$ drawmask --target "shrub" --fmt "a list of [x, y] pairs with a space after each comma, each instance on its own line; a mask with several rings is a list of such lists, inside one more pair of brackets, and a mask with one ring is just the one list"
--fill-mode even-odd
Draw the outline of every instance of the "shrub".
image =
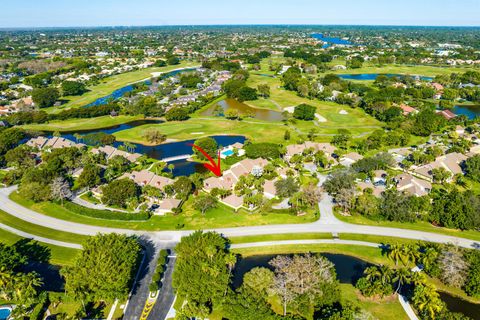
[[307, 104], [301, 104], [297, 106], [296, 106], [294, 110], [293, 117], [297, 119], [304, 120], [312, 120], [315, 118], [315, 114], [316, 108]]
[[151, 284], [150, 282], [149, 288], [150, 292], [155, 292], [159, 290], [159, 286], [158, 283], [154, 282], [152, 282]]
[[272, 159], [281, 157], [280, 156], [280, 146], [277, 144], [264, 142], [266, 143], [252, 143], [245, 146], [246, 156], [249, 158], [270, 158]]
[[81, 206], [71, 202], [66, 201], [68, 202], [64, 202], [64, 207], [68, 210], [73, 212], [77, 214], [101, 219], [114, 220], [138, 221], [147, 220], [150, 218], [150, 214], [147, 212], [131, 213], [111, 211], [109, 210], [101, 210], [93, 209]]

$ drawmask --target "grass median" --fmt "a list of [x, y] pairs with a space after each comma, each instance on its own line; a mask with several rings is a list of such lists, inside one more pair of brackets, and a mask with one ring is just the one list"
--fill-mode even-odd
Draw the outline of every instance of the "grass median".
[[5, 212], [0, 209], [0, 222], [15, 229], [34, 235], [54, 240], [70, 243], [80, 244], [87, 240], [88, 236], [66, 232], [53, 229], [34, 224], [18, 218]]
[[[47, 247], [50, 251], [50, 257], [49, 261], [51, 264], [64, 266], [65, 265], [71, 265], [76, 255], [81, 251], [76, 249], [58, 246], [53, 245], [39, 242], [40, 245]], [[0, 230], [0, 242], [7, 244], [7, 245], [11, 245], [25, 238], [4, 230]]]
[[465, 231], [454, 229], [450, 229], [442, 227], [437, 227], [425, 221], [420, 221], [412, 223], [404, 222], [386, 221], [382, 221], [372, 220], [362, 216], [358, 215], [350, 216], [346, 216], [336, 213], [335, 216], [340, 220], [349, 223], [361, 225], [365, 225], [396, 228], [415, 230], [419, 231], [435, 233], [451, 236], [469, 239], [477, 241], [480, 241], [480, 232], [472, 230], [465, 230]]

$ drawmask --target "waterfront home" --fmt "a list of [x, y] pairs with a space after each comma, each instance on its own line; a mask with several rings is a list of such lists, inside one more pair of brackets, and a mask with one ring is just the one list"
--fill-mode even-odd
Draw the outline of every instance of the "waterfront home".
[[33, 138], [26, 142], [28, 146], [40, 149], [56, 149], [61, 148], [76, 147], [81, 148], [86, 146], [85, 144], [77, 143], [62, 137], [57, 137], [47, 138], [42, 136], [38, 136], [40, 137]]
[[455, 115], [452, 111], [448, 110], [440, 110], [442, 111], [438, 111], [436, 112], [447, 120], [450, 120], [456, 117], [456, 113]]
[[170, 185], [174, 183], [174, 180], [169, 178], [157, 175], [150, 171], [146, 170], [142, 170], [140, 171], [133, 171], [130, 173], [126, 173], [119, 179], [126, 178], [131, 179], [138, 185], [143, 187], [148, 185], [162, 190], [166, 185]]
[[93, 154], [97, 154], [104, 153], [106, 156], [106, 160], [110, 159], [115, 156], [121, 156], [125, 158], [131, 162], [136, 162], [142, 155], [138, 153], [131, 153], [120, 150], [112, 146], [108, 145], [104, 146], [103, 146], [96, 148], [92, 148], [91, 151]]
[[[230, 169], [223, 172], [223, 175], [220, 177], [210, 177], [204, 180], [204, 184], [203, 189], [208, 192], [216, 188], [221, 189], [229, 190], [233, 190], [241, 176], [252, 174], [258, 174], [261, 170], [263, 173], [263, 168], [268, 162], [267, 160], [260, 158], [256, 159], [245, 159], [232, 165]], [[225, 199], [222, 199], [220, 201], [224, 203]]]
[[468, 157], [460, 153], [450, 153], [436, 158], [434, 162], [420, 166], [414, 170], [414, 173], [430, 181], [433, 181], [433, 176], [432, 172], [434, 168], [435, 169], [443, 168], [452, 175], [448, 180], [450, 182], [455, 174], [461, 174], [462, 170], [461, 165]]
[[398, 175], [394, 178], [396, 185], [397, 191], [401, 191], [414, 196], [420, 197], [426, 195], [431, 191], [432, 187], [431, 183], [427, 181], [419, 179], [408, 173], [403, 173]]

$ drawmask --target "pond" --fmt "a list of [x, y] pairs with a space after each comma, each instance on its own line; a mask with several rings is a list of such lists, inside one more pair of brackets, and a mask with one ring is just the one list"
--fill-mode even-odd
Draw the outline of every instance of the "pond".
[[353, 43], [347, 40], [336, 37], [324, 37], [324, 35], [319, 33], [314, 33], [310, 36], [316, 39], [327, 43], [322, 46], [324, 48], [328, 48], [329, 46], [333, 44], [344, 45], [349, 45], [347, 46], [353, 45]]
[[[332, 262], [335, 266], [338, 280], [342, 283], [354, 284], [363, 275], [363, 271], [372, 264], [360, 259], [348, 255], [338, 254], [322, 253], [322, 255]], [[238, 288], [241, 286], [244, 274], [256, 267], [264, 267], [272, 269], [268, 262], [276, 256], [276, 255], [261, 255], [249, 256], [244, 258], [240, 258], [235, 267], [233, 274], [233, 287]], [[459, 312], [464, 314], [475, 320], [480, 320], [480, 304], [475, 304], [453, 296], [444, 292], [439, 292], [441, 298], [446, 304], [449, 310], [453, 312]]]
[[[322, 255], [332, 262], [335, 266], [337, 277], [341, 283], [345, 283], [354, 284], [363, 274], [364, 269], [372, 265], [360, 259], [351, 256], [339, 254], [322, 253]], [[256, 255], [240, 259], [236, 264], [233, 275], [233, 285], [236, 289], [241, 285], [244, 274], [256, 267], [264, 267], [272, 269], [268, 262], [278, 255]]]
[[471, 303], [460, 298], [455, 297], [447, 293], [443, 292], [439, 292], [441, 300], [446, 304], [448, 309], [453, 312], [458, 312], [463, 314], [475, 320], [480, 320], [480, 304]]
[[[97, 99], [93, 102], [84, 106], [84, 107], [88, 107], [106, 104], [111, 100], [116, 100], [122, 97], [125, 93], [130, 92], [134, 90], [134, 85], [130, 84], [114, 91], [110, 94], [106, 96]], [[183, 69], [179, 69], [164, 73], [157, 78], [163, 79], [174, 76], [180, 73], [185, 72], [196, 70], [196, 68], [187, 68]], [[150, 79], [143, 81], [147, 84], [150, 84]]]
[[[151, 158], [157, 159], [159, 160], [188, 154], [192, 154], [192, 147], [188, 144], [193, 144], [196, 139], [167, 143], [154, 146], [148, 146], [136, 143], [132, 143], [135, 147], [134, 152], [145, 154]], [[87, 130], [71, 132], [65, 132], [60, 135], [65, 138], [70, 140], [80, 142], [75, 138], [75, 133], [79, 133], [83, 135], [91, 133], [97, 133], [101, 132], [111, 134], [123, 130], [146, 124], [158, 123], [162, 123], [162, 120], [147, 119], [143, 120], [137, 120], [128, 123], [101, 129]], [[184, 176], [192, 174], [196, 172], [202, 172], [205, 170], [203, 165], [183, 159], [181, 160], [169, 161], [169, 164], [173, 164], [174, 166], [172, 173], [174, 177], [179, 176]], [[237, 142], [244, 143], [246, 139], [244, 136], [236, 135], [217, 135], [211, 137], [216, 140], [219, 146], [227, 146]], [[124, 144], [120, 141], [116, 141], [113, 146], [118, 148]], [[50, 138], [52, 133], [53, 132], [48, 132]]]
[[254, 108], [244, 103], [238, 101], [234, 99], [226, 98], [211, 106], [207, 109], [202, 112], [201, 115], [206, 116], [214, 116], [217, 106], [221, 107], [222, 113], [221, 111], [220, 116], [224, 115], [225, 111], [232, 109], [237, 110], [241, 114], [249, 114], [253, 115], [257, 119], [267, 121], [282, 121], [284, 118], [281, 112], [267, 109]]
[[[398, 77], [400, 78], [405, 76], [406, 75], [398, 74], [388, 74], [368, 73], [363, 73], [359, 74], [338, 74], [336, 75], [342, 79], [349, 80], [368, 80], [372, 81], [376, 80], [379, 75], [383, 75], [391, 78], [392, 77]], [[408, 75], [416, 79], [424, 81], [432, 81], [433, 77], [424, 76], [416, 75]]]
[[451, 110], [457, 115], [463, 115], [467, 116], [468, 119], [473, 119], [477, 117], [480, 117], [480, 105], [457, 105]]

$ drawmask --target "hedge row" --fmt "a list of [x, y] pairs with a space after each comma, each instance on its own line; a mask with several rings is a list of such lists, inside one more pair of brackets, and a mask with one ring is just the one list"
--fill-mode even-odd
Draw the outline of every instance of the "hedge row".
[[150, 215], [148, 212], [130, 213], [115, 211], [105, 210], [101, 210], [84, 207], [71, 202], [66, 201], [68, 202], [64, 202], [64, 207], [69, 210], [77, 214], [95, 218], [113, 220], [126, 220], [133, 221], [137, 220], [142, 221], [150, 219]]
[[152, 292], [156, 292], [161, 286], [161, 280], [165, 271], [165, 266], [167, 262], [168, 252], [167, 250], [163, 249], [162, 249], [159, 254], [157, 265], [155, 272], [152, 277], [152, 281], [148, 289]]

